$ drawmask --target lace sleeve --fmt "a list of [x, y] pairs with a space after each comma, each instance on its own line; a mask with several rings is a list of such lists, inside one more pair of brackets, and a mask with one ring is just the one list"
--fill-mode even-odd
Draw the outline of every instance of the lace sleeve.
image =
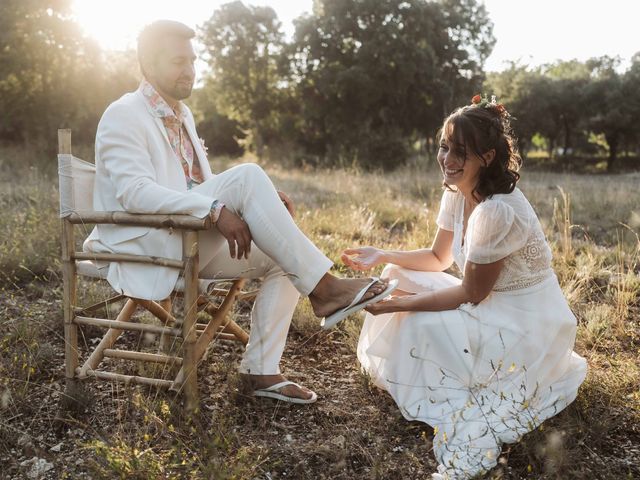
[[449, 190], [445, 190], [442, 197], [439, 211], [436, 222], [439, 227], [445, 230], [454, 231], [455, 208], [457, 193]]
[[474, 263], [483, 264], [492, 263], [508, 256], [521, 248], [526, 244], [528, 236], [528, 223], [516, 215], [513, 208], [504, 202], [490, 199], [480, 204], [472, 214], [467, 229], [468, 249], [466, 259]]

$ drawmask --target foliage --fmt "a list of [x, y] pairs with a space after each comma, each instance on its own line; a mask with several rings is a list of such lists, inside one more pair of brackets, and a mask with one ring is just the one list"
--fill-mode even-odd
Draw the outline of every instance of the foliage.
[[282, 70], [280, 59], [284, 44], [284, 38], [281, 27], [274, 10], [269, 7], [245, 6], [240, 0], [222, 5], [201, 28], [200, 39], [204, 46], [205, 57], [211, 69], [211, 75], [205, 87], [213, 92], [215, 103], [222, 113], [246, 126], [252, 132], [252, 139], [258, 156], [262, 156], [264, 147], [273, 135], [276, 127], [280, 85], [287, 80], [287, 72]]
[[173, 415], [169, 403], [163, 399], [150, 399], [136, 391], [131, 400], [132, 404], [122, 410], [124, 418], [119, 431], [109, 440], [95, 440], [87, 443], [83, 450], [92, 457], [90, 468], [97, 478], [125, 478], [133, 480], [176, 480], [186, 478], [213, 478], [222, 480], [252, 477], [259, 460], [250, 447], [238, 445], [236, 436], [221, 418], [215, 429], [209, 429], [205, 422]]
[[[247, 5], [239, 1], [223, 5], [200, 27], [198, 39], [210, 68], [190, 101], [202, 136], [217, 155], [237, 156], [247, 150], [269, 159], [289, 158], [300, 164], [395, 168], [415, 153], [433, 157], [435, 150], [434, 135], [443, 118], [456, 107], [468, 103], [473, 93], [495, 94], [517, 120], [514, 124], [522, 152], [543, 156], [570, 169], [576, 167], [575, 158], [599, 160], [610, 170], [621, 164], [620, 158], [635, 160], [640, 154], [640, 91], [636, 87], [640, 79], [640, 53], [633, 57], [629, 68], [622, 70], [619, 59], [604, 57], [583, 61], [561, 61], [533, 68], [516, 62], [502, 72], [485, 75], [482, 67], [495, 42], [486, 9], [479, 0], [316, 0], [312, 13], [297, 18], [294, 38], [287, 40], [272, 8]], [[0, 142], [54, 155], [56, 128], [72, 127], [76, 141], [91, 143], [100, 116], [108, 104], [138, 84], [135, 52], [105, 52], [85, 36], [70, 15], [71, 0], [4, 0], [0, 26]], [[542, 144], [547, 152], [535, 151]]]
[[634, 69], [622, 75], [616, 71], [617, 60], [606, 57], [590, 60], [592, 81], [588, 85], [585, 91], [589, 113], [589, 126], [592, 131], [603, 134], [606, 140], [609, 150], [607, 169], [612, 170], [624, 136], [631, 134], [635, 130], [632, 121], [639, 116], [632, 108], [640, 102], [640, 96], [637, 92], [637, 78], [633, 78]]
[[135, 84], [131, 58], [119, 58], [101, 51], [94, 42], [83, 36], [78, 25], [70, 17], [70, 0], [64, 0], [53, 2], [45, 0], [5, 0], [0, 21], [0, 87], [0, 109], [4, 112], [0, 124], [0, 139], [31, 145], [41, 144], [48, 153], [53, 153], [57, 128], [72, 126], [76, 132], [76, 138], [86, 141], [92, 139], [98, 119], [108, 103]]
[[194, 91], [190, 101], [195, 116], [198, 134], [204, 140], [209, 155], [219, 156], [224, 155], [235, 157], [242, 155], [245, 150], [241, 144], [247, 135], [238, 121], [231, 119], [219, 111], [217, 107], [213, 88], [208, 78], [204, 87]]
[[618, 59], [607, 57], [593, 58], [585, 62], [574, 61], [561, 61], [533, 69], [514, 63], [503, 72], [489, 74], [483, 89], [496, 93], [517, 119], [515, 128], [521, 142], [521, 149], [526, 153], [531, 146], [531, 141], [536, 134], [545, 139], [548, 157], [553, 159], [559, 155], [564, 159], [577, 150], [588, 156], [597, 144], [593, 144], [592, 139], [602, 135], [606, 142], [607, 169], [611, 171], [622, 148], [632, 149], [639, 147], [637, 121], [640, 117], [640, 94], [636, 87], [640, 74], [640, 56], [636, 55], [632, 60], [630, 68], [622, 73]]
[[[38, 173], [35, 168], [13, 169], [11, 176], [22, 178], [22, 183], [4, 178], [0, 183], [0, 223], [3, 227], [0, 233], [0, 286], [12, 285], [17, 286], [36, 278], [44, 278], [55, 275], [59, 248], [59, 229], [57, 195], [57, 189], [52, 189], [53, 183], [51, 179]], [[0, 166], [4, 163], [4, 155], [10, 152], [9, 150], [0, 150]]]
[[403, 163], [408, 154], [409, 141], [416, 133], [430, 135], [436, 130], [445, 115], [477, 85], [482, 76], [481, 66], [492, 46], [491, 26], [484, 8], [471, 1], [426, 2], [422, 1], [326, 0], [315, 3], [313, 15], [298, 18], [291, 55], [297, 82], [295, 94], [300, 111], [300, 142], [306, 150], [324, 157], [332, 163], [349, 164], [354, 161], [365, 166], [391, 168]]
[[315, 3], [314, 13], [297, 19], [295, 39], [286, 44], [274, 11], [265, 7], [252, 7], [236, 2], [224, 5], [202, 26], [200, 38], [212, 72], [204, 87], [218, 110], [237, 121], [251, 133], [250, 143], [260, 158], [266, 148], [280, 144], [292, 145], [307, 158], [314, 157], [325, 163], [359, 164], [370, 167], [395, 167], [407, 158], [412, 140], [436, 129], [444, 115], [482, 80], [482, 65], [494, 44], [485, 8], [474, 0], [451, 0], [443, 2], [351, 0], [347, 2], [329, 0]]

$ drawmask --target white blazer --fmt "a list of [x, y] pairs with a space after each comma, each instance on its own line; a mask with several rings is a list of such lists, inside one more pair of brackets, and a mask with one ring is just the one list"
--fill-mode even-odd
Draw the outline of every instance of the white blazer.
[[[109, 106], [99, 122], [96, 138], [96, 176], [93, 202], [95, 211], [125, 211], [131, 213], [187, 214], [202, 218], [208, 214], [214, 199], [188, 190], [181, 162], [172, 149], [162, 119], [156, 114], [139, 90], [126, 94]], [[167, 257], [178, 260], [182, 258], [182, 239], [180, 231], [131, 226], [97, 225], [84, 243], [84, 250], [95, 252], [109, 252]], [[107, 279], [115, 290], [136, 298], [159, 300], [169, 297], [180, 273], [177, 269], [129, 262], [110, 262]], [[193, 116], [186, 107], [185, 126], [199, 161], [204, 181], [213, 176], [203, 147], [197, 136]]]

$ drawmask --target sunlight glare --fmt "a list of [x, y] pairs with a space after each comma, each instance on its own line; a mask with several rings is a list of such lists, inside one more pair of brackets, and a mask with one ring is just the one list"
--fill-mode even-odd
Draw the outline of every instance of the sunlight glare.
[[[579, 0], [481, 0], [486, 6], [495, 26], [496, 45], [486, 64], [487, 71], [503, 70], [507, 66], [505, 62], [518, 60], [531, 65], [538, 65], [560, 59], [569, 60], [574, 58], [583, 61], [591, 57], [604, 55], [619, 56], [628, 63], [632, 55], [640, 50], [640, 41], [635, 24], [640, 13], [640, 3], [626, 0], [615, 0], [587, 2]], [[121, 50], [135, 47], [135, 41], [140, 30], [151, 21], [162, 18], [178, 20], [196, 29], [212, 16], [214, 11], [229, 0], [74, 0], [73, 11], [76, 19], [87, 34], [97, 40], [101, 47], [108, 50]], [[276, 12], [286, 35], [291, 37], [293, 33], [293, 19], [312, 9], [312, 0], [245, 0], [245, 5], [267, 5], [272, 7]]]
[[[135, 47], [136, 38], [140, 30], [147, 24], [158, 19], [170, 19], [182, 22], [194, 29], [210, 18], [214, 11], [229, 0], [83, 0], [74, 0], [72, 10], [75, 18], [82, 27], [85, 33], [95, 39], [102, 48], [109, 50], [122, 50]], [[253, 0], [244, 4], [270, 6], [276, 11], [284, 32], [289, 36], [293, 33], [292, 20], [311, 8], [312, 0]]]

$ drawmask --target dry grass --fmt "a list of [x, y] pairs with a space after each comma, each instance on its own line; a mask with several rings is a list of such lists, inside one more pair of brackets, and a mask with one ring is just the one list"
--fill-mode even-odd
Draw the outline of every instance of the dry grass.
[[[425, 478], [433, 469], [430, 429], [423, 424], [405, 422], [389, 397], [372, 387], [358, 369], [355, 350], [361, 319], [356, 316], [330, 332], [320, 331], [306, 301], [298, 306], [283, 363], [284, 372], [316, 389], [321, 400], [310, 408], [298, 408], [247, 398], [235, 372], [242, 350], [233, 344], [217, 344], [210, 355], [217, 360], [201, 364], [202, 411], [193, 418], [182, 418], [166, 392], [93, 382], [86, 391], [91, 408], [71, 413], [60, 408], [63, 384], [61, 289], [58, 273], [58, 235], [56, 182], [5, 156], [0, 179], [0, 289], [0, 464], [4, 465], [0, 478], [24, 478], [34, 467], [30, 460], [39, 457], [53, 466], [41, 478], [81, 478], [350, 479]], [[554, 252], [554, 265], [563, 289], [579, 322], [576, 350], [588, 359], [590, 371], [575, 404], [503, 452], [499, 466], [488, 478], [611, 479], [640, 478], [640, 364], [636, 356], [640, 343], [640, 291], [639, 264], [640, 196], [637, 173], [613, 176], [555, 174], [524, 171], [521, 187], [538, 212]], [[429, 244], [433, 236], [440, 192], [438, 171], [414, 166], [385, 176], [352, 171], [302, 171], [266, 166], [277, 186], [289, 193], [298, 206], [298, 223], [329, 256], [337, 261], [343, 248], [361, 243], [398, 248], [415, 248]], [[81, 293], [89, 299], [101, 295], [101, 289], [87, 285]], [[83, 342], [90, 346], [99, 332], [83, 330]], [[238, 313], [246, 323], [246, 309]], [[141, 341], [133, 335], [125, 341]]]

